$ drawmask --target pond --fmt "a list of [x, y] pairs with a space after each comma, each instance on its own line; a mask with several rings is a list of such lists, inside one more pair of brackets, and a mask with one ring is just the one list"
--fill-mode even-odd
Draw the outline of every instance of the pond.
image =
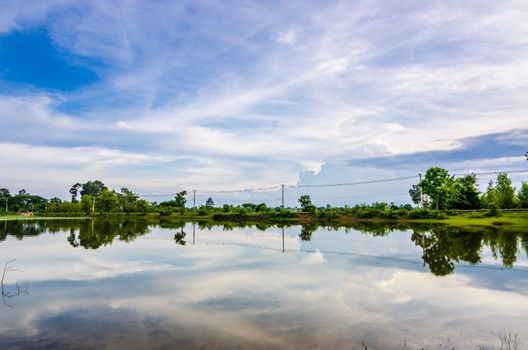
[[528, 348], [528, 233], [515, 231], [507, 227], [493, 228], [358, 223], [346, 228], [327, 228], [312, 226], [292, 226], [288, 227], [219, 225], [135, 219], [121, 220], [62, 219], [50, 220], [0, 221], [0, 268], [6, 266], [0, 308], [0, 349], [232, 349], [504, 349], [520, 342], [520, 348]]

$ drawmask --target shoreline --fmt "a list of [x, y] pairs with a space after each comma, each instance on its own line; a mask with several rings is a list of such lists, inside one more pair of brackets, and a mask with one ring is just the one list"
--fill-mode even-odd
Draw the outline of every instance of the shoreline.
[[164, 221], [190, 221], [216, 223], [233, 223], [283, 225], [311, 225], [315, 224], [326, 226], [347, 226], [355, 223], [420, 224], [446, 224], [452, 226], [483, 226], [499, 228], [499, 227], [524, 228], [528, 230], [528, 211], [499, 211], [497, 216], [487, 216], [481, 211], [474, 211], [462, 212], [437, 219], [386, 218], [378, 217], [365, 218], [343, 213], [328, 217], [323, 217], [312, 214], [302, 213], [297, 213], [292, 217], [274, 216], [263, 214], [220, 214], [198, 215], [190, 213], [169, 215], [112, 213], [108, 215], [93, 215], [89, 216], [83, 215], [38, 215], [30, 216], [14, 215], [0, 216], [0, 221], [23, 220], [88, 219], [110, 218], [115, 219], [148, 219]]

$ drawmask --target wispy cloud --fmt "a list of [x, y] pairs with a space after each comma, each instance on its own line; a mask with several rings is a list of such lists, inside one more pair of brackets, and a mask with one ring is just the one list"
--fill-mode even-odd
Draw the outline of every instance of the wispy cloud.
[[[17, 86], [0, 75], [0, 118], [6, 130], [0, 142], [26, 146], [28, 153], [39, 155], [43, 146], [62, 151], [103, 149], [155, 158], [175, 157], [186, 161], [156, 163], [153, 184], [133, 179], [141, 189], [156, 191], [174, 187], [196, 186], [228, 188], [299, 181], [301, 172], [345, 163], [349, 159], [429, 152], [434, 158], [461, 145], [461, 140], [528, 127], [528, 102], [524, 97], [528, 91], [528, 30], [526, 6], [515, 2], [457, 3], [429, 3], [343, 2], [290, 4], [286, 3], [184, 2], [99, 1], [79, 2], [58, 1], [30, 7], [20, 2], [9, 2], [0, 18], [0, 43], [14, 32], [43, 28], [67, 64], [76, 64], [96, 72], [100, 81], [74, 90], [50, 91], [38, 85]], [[131, 172], [144, 173], [140, 165], [113, 162], [112, 170], [103, 166], [90, 174], [116, 183]], [[50, 158], [48, 172], [62, 187], [64, 165]], [[20, 185], [4, 175], [0, 179], [7, 187]], [[495, 152], [482, 153], [482, 160], [496, 157]], [[354, 166], [342, 174], [355, 179]], [[16, 172], [19, 165], [12, 164], [7, 173]], [[38, 179], [24, 176], [30, 184]], [[375, 177], [377, 172], [364, 175]]]

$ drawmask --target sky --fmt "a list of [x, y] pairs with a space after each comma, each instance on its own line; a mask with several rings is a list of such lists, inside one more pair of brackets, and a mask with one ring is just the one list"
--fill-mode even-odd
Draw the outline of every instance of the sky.
[[[134, 1], [0, 0], [0, 186], [46, 196], [69, 197], [68, 190], [73, 183], [99, 179], [112, 188], [126, 187], [142, 195], [171, 194], [184, 189], [200, 191], [242, 189], [282, 184], [291, 185], [351, 182], [417, 175], [415, 180], [382, 184], [309, 190], [287, 189], [286, 205], [294, 205], [299, 194], [310, 193], [317, 204], [340, 204], [377, 201], [409, 202], [408, 189], [429, 166], [442, 166], [454, 173], [528, 169], [525, 155], [528, 145], [528, 3], [517, 1], [302, 1]], [[280, 205], [280, 193], [272, 192], [214, 195], [218, 203], [251, 200]], [[527, 174], [511, 174], [516, 186]], [[211, 194], [198, 194], [199, 203]], [[169, 197], [144, 197], [155, 201]], [[489, 178], [479, 179], [484, 187]]]

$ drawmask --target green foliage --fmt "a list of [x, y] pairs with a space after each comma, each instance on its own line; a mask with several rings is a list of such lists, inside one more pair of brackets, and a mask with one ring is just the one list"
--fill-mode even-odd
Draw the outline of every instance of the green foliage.
[[135, 204], [135, 211], [143, 214], [147, 214], [149, 211], [151, 207], [150, 203], [147, 201], [143, 199], [139, 199], [141, 200], [137, 200], [134, 204]]
[[178, 193], [177, 193], [174, 201], [175, 203], [175, 207], [179, 209], [181, 214], [183, 214], [185, 209], [186, 200], [185, 196], [187, 195], [187, 191], [182, 191]]
[[9, 189], [5, 188], [0, 188], [0, 198], [10, 198], [11, 196]]
[[477, 182], [475, 175], [468, 175], [454, 180], [450, 188], [447, 202], [446, 207], [452, 209], [477, 209], [481, 207], [481, 202], [479, 196], [480, 194], [476, 186]]
[[444, 209], [448, 198], [450, 189], [453, 179], [449, 174], [447, 170], [437, 167], [432, 167], [427, 170], [425, 174], [424, 178], [419, 185], [422, 189], [423, 193], [427, 194], [431, 200], [431, 205], [437, 209]]
[[115, 192], [109, 190], [105, 188], [99, 195], [96, 199], [95, 205], [98, 210], [107, 214], [108, 215], [111, 211], [115, 211], [118, 205], [119, 200]]
[[82, 183], [82, 188], [80, 194], [83, 195], [90, 195], [94, 198], [97, 198], [107, 187], [99, 180], [95, 180], [93, 181], [89, 181], [83, 184]]
[[498, 201], [496, 189], [492, 180], [488, 181], [488, 186], [485, 194], [483, 195], [482, 200], [484, 207], [488, 208], [489, 209], [495, 208], [496, 210], [498, 207]]
[[139, 198], [139, 196], [135, 194], [131, 191], [126, 188], [121, 188], [121, 193], [117, 194], [119, 201], [119, 205], [122, 211], [128, 214], [133, 211], [134, 211], [136, 204], [136, 202]]
[[93, 204], [93, 199], [91, 195], [84, 194], [86, 195], [82, 195], [81, 200], [81, 209], [84, 214], [88, 215], [92, 214]]
[[511, 180], [506, 173], [500, 173], [497, 177], [496, 189], [497, 199], [497, 203], [499, 208], [506, 209], [513, 208], [515, 205], [515, 190], [512, 184]]
[[18, 195], [13, 196], [8, 198], [8, 206], [12, 212], [42, 212], [46, 210], [47, 204], [48, 201], [44, 198], [39, 196], [30, 194], [24, 190], [20, 190]]
[[419, 184], [417, 185], [412, 185], [411, 189], [409, 189], [409, 194], [414, 204], [419, 205], [421, 202], [422, 190]]
[[314, 214], [317, 210], [317, 208], [313, 204], [309, 195], [302, 195], [298, 200], [299, 204], [300, 203], [302, 211]]
[[517, 197], [519, 204], [522, 208], [528, 208], [528, 182], [523, 181], [521, 187], [518, 192]]

